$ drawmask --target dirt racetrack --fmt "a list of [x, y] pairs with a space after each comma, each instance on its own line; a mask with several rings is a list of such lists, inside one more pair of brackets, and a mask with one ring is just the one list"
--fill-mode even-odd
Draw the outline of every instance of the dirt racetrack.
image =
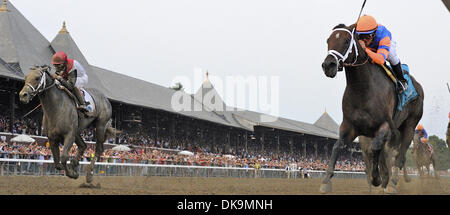
[[[85, 177], [81, 177], [76, 180], [61, 176], [2, 176], [0, 179], [0, 194], [5, 195], [18, 194], [27, 195], [31, 194], [36, 195], [46, 195], [51, 194], [64, 195], [69, 194], [82, 195], [86, 194], [109, 195], [145, 195], [159, 194], [162, 195], [196, 195], [200, 194], [205, 195], [303, 195], [313, 195], [318, 194], [321, 179], [259, 179], [237, 178], [191, 178], [187, 177], [183, 178], [177, 177], [104, 177], [96, 176], [94, 183], [101, 183], [101, 189], [81, 188], [79, 186], [84, 183]], [[398, 188], [398, 194], [414, 195], [421, 194], [431, 194], [446, 195], [450, 194], [450, 180], [443, 178], [437, 184], [435, 179], [430, 178], [422, 179], [415, 178], [409, 183], [405, 183], [402, 179], [399, 183]], [[365, 179], [333, 179], [333, 192], [330, 194], [356, 195], [379, 194], [379, 188], [373, 188], [370, 194], [367, 183]]]

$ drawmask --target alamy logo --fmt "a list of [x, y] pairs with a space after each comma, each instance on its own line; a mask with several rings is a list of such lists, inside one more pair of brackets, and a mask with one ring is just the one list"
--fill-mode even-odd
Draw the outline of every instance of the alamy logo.
[[207, 74], [205, 82], [202, 77], [203, 69], [194, 69], [193, 75], [193, 79], [186, 76], [178, 76], [173, 79], [172, 83], [180, 82], [188, 89], [192, 89], [192, 86], [196, 87], [201, 86], [199, 90], [192, 95], [183, 91], [176, 91], [171, 98], [171, 106], [174, 111], [180, 111], [184, 112], [195, 111], [213, 111], [217, 112], [230, 111], [237, 111], [250, 110], [263, 113], [259, 120], [262, 122], [271, 122], [276, 121], [279, 114], [279, 76], [245, 76], [241, 75], [233, 76], [227, 76], [224, 78]]

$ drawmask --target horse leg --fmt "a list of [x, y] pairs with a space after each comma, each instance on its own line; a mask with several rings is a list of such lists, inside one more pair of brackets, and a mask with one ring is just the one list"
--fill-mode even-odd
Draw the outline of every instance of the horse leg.
[[367, 180], [369, 188], [369, 193], [373, 192], [372, 191], [371, 178], [371, 170], [372, 166], [371, 157], [372, 156], [371, 151], [370, 149], [372, 140], [370, 138], [363, 136], [359, 136], [359, 142], [362, 152], [362, 157], [366, 167], [365, 170], [365, 172], [367, 176]]
[[382, 124], [378, 130], [376, 135], [372, 143], [373, 162], [372, 173], [372, 185], [376, 187], [380, 185], [381, 183], [381, 178], [379, 172], [379, 162], [380, 156], [384, 156], [384, 152], [382, 153], [384, 147], [387, 140], [390, 139], [390, 129], [389, 124], [386, 122]]
[[49, 137], [50, 148], [52, 153], [55, 166], [56, 169], [62, 171], [60, 170], [64, 170], [64, 168], [60, 161], [60, 154], [59, 145], [54, 139], [50, 139]]
[[386, 146], [382, 152], [382, 156], [380, 158], [379, 163], [380, 161], [379, 166], [381, 174], [381, 180], [382, 180], [381, 184], [381, 188], [385, 190], [389, 182], [390, 174], [390, 166], [391, 168], [390, 161], [390, 153], [389, 148], [388, 150]]
[[[401, 170], [403, 167], [403, 175], [404, 179], [407, 183], [411, 182], [411, 178], [408, 176], [405, 165], [406, 161], [406, 154], [411, 142], [415, 137], [414, 136], [415, 131], [414, 129], [416, 122], [412, 120], [411, 121], [407, 121], [404, 128], [401, 133], [402, 134], [400, 146], [400, 152], [397, 154], [396, 159], [395, 166], [399, 168]], [[413, 142], [415, 143], [415, 139]]]
[[332, 191], [331, 178], [333, 177], [334, 173], [334, 168], [337, 160], [341, 151], [344, 146], [344, 144], [348, 144], [352, 142], [356, 137], [355, 131], [351, 125], [345, 121], [344, 120], [340, 127], [339, 138], [335, 143], [333, 146], [332, 152], [328, 165], [326, 172], [326, 175], [320, 187], [320, 192], [323, 193], [327, 193]]
[[79, 167], [79, 162], [83, 155], [87, 147], [86, 143], [84, 141], [79, 133], [78, 133], [75, 138], [75, 142], [78, 148], [78, 152], [74, 159], [71, 160], [71, 164], [72, 168], [73, 169], [75, 173], [77, 173], [78, 165]]
[[91, 184], [93, 181], [93, 177], [94, 171], [93, 173], [93, 168], [97, 159], [99, 159], [101, 155], [103, 152], [103, 143], [105, 142], [106, 138], [105, 136], [106, 132], [106, 128], [105, 124], [107, 123], [102, 123], [98, 121], [97, 120], [96, 127], [96, 150], [94, 158], [93, 158], [88, 166], [86, 176], [86, 183]]
[[434, 155], [434, 152], [431, 156], [431, 161], [434, 169], [435, 179], [439, 179], [440, 178], [439, 173], [438, 174], [436, 163], [437, 165], [436, 159]]
[[73, 131], [70, 132], [65, 136], [64, 141], [63, 151], [61, 156], [61, 160], [63, 167], [64, 165], [65, 172], [68, 177], [73, 179], [77, 179], [79, 175], [72, 170], [67, 164], [68, 159], [69, 161], [69, 157], [68, 153], [71, 148], [72, 148], [74, 141], [75, 137], [74, 136]]

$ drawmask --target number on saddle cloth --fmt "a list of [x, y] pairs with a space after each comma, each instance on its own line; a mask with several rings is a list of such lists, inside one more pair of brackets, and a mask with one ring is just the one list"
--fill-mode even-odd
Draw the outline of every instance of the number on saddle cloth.
[[90, 111], [88, 112], [94, 112], [95, 110], [95, 103], [93, 98], [90, 94], [89, 92], [84, 89], [81, 89], [83, 96], [84, 99], [88, 110]]

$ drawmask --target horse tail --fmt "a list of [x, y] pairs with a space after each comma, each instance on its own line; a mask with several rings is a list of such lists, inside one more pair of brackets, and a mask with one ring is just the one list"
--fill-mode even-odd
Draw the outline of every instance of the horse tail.
[[106, 140], [117, 135], [118, 134], [122, 133], [123, 132], [112, 127], [112, 120], [110, 119], [107, 124], [106, 126], [107, 128], [105, 134], [105, 138]]

